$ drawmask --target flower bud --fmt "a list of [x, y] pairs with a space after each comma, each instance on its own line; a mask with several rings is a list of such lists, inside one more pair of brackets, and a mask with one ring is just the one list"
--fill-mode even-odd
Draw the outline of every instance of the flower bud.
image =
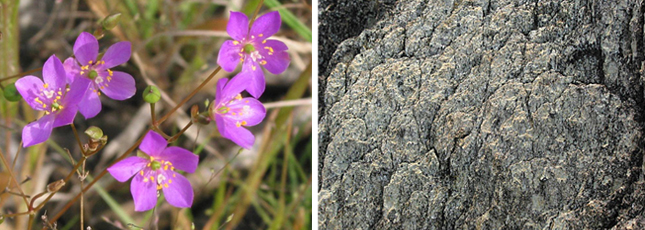
[[117, 13], [106, 17], [102, 22], [102, 26], [104, 30], [110, 30], [116, 27], [118, 24], [120, 20], [121, 13]]
[[149, 103], [155, 103], [159, 101], [161, 97], [160, 91], [159, 90], [156, 86], [150, 85], [144, 90], [143, 95], [143, 100]]
[[88, 136], [92, 139], [97, 140], [101, 139], [103, 136], [103, 132], [101, 128], [94, 126], [90, 126], [85, 132], [86, 135]]
[[47, 185], [47, 192], [53, 193], [51, 192], [56, 192], [62, 188], [65, 184], [65, 181], [62, 179], [59, 180], [54, 182], [53, 182]]
[[14, 83], [11, 83], [4, 88], [4, 97], [9, 101], [15, 102], [21, 100], [22, 98], [22, 97], [17, 90]]

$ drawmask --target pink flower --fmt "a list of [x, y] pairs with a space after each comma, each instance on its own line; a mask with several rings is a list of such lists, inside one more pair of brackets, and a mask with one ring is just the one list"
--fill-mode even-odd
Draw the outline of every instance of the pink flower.
[[176, 207], [184, 208], [191, 207], [193, 202], [193, 190], [189, 181], [183, 176], [175, 171], [175, 169], [182, 170], [192, 174], [198, 166], [198, 156], [187, 150], [179, 147], [167, 147], [167, 140], [157, 133], [153, 131], [149, 131], [144, 138], [140, 146], [140, 150], [147, 154], [150, 158], [144, 158], [136, 156], [129, 157], [109, 167], [108, 171], [118, 182], [124, 182], [133, 177], [130, 188], [132, 193], [135, 205], [135, 211], [144, 211], [152, 209], [157, 204], [157, 191], [162, 190], [168, 203]]
[[45, 115], [36, 121], [28, 124], [23, 128], [22, 137], [23, 147], [26, 147], [41, 143], [47, 140], [51, 134], [53, 128], [67, 125], [72, 123], [78, 110], [77, 105], [86, 91], [90, 80], [84, 79], [77, 79], [73, 82], [66, 77], [66, 73], [62, 63], [54, 54], [45, 63], [43, 69], [43, 76], [44, 82], [39, 78], [30, 75], [17, 80], [15, 84], [17, 90], [31, 107], [36, 110], [45, 111]]
[[244, 72], [235, 77], [227, 84], [228, 79], [224, 78], [218, 81], [215, 101], [210, 111], [211, 119], [215, 120], [219, 131], [222, 136], [234, 142], [244, 148], [249, 149], [252, 147], [255, 139], [253, 134], [244, 127], [257, 125], [265, 118], [266, 111], [262, 103], [255, 99], [250, 97], [242, 98], [241, 93], [247, 85], [244, 74], [249, 74]]
[[117, 71], [112, 71], [110, 68], [126, 63], [130, 58], [131, 54], [131, 46], [130, 42], [118, 42], [109, 47], [100, 60], [98, 59], [99, 46], [98, 41], [91, 33], [83, 32], [78, 37], [73, 48], [75, 58], [69, 58], [65, 61], [64, 65], [69, 74], [69, 78], [86, 78], [91, 80], [91, 84], [88, 84], [88, 90], [79, 104], [79, 111], [86, 119], [96, 116], [101, 110], [101, 102], [99, 98], [102, 92], [107, 96], [116, 100], [124, 100], [133, 96], [136, 91], [134, 78], [128, 73]]
[[227, 32], [234, 40], [228, 40], [222, 46], [219, 52], [217, 63], [226, 71], [230, 72], [234, 71], [239, 62], [243, 62], [242, 72], [249, 72], [250, 74], [244, 76], [248, 77], [248, 85], [245, 89], [255, 98], [260, 97], [265, 88], [265, 80], [263, 71], [259, 68], [262, 66], [273, 74], [279, 74], [285, 71], [290, 62], [290, 58], [287, 52], [288, 48], [282, 41], [266, 39], [279, 31], [281, 23], [280, 14], [276, 11], [270, 12], [258, 18], [252, 26], [250, 32], [248, 28], [249, 24], [247, 16], [242, 13], [232, 11], [230, 19], [227, 26]]

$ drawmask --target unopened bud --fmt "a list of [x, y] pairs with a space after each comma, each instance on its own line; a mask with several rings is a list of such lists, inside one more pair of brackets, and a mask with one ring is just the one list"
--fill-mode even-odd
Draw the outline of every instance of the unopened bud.
[[85, 134], [91, 138], [91, 139], [98, 140], [104, 136], [103, 133], [102, 129], [99, 129], [101, 128], [94, 126], [90, 126], [85, 132]]
[[118, 24], [120, 20], [121, 13], [117, 13], [106, 17], [102, 22], [102, 26], [104, 30], [110, 30], [116, 27]]
[[56, 192], [62, 188], [65, 184], [65, 181], [62, 179], [51, 183], [47, 185], [47, 192], [53, 193], [51, 192]]
[[17, 90], [15, 84], [13, 83], [11, 83], [4, 88], [4, 97], [9, 101], [15, 102], [18, 101], [22, 99], [22, 97]]
[[159, 90], [156, 86], [150, 85], [144, 90], [143, 95], [143, 100], [149, 103], [155, 103], [159, 101], [161, 97], [160, 91]]

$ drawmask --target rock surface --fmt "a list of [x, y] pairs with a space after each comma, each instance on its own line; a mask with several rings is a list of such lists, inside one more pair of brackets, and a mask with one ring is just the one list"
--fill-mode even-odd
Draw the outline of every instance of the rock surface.
[[636, 229], [645, 227], [645, 181], [643, 177], [644, 77], [644, 1], [617, 1], [612, 3], [588, 0], [474, 1], [331, 1], [321, 0], [319, 10], [321, 42], [319, 129], [320, 144], [319, 225], [321, 229]]

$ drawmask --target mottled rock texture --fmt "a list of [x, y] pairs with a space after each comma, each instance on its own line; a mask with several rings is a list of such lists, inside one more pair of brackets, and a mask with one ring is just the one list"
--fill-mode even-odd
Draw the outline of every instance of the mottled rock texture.
[[645, 53], [643, 29], [645, 4], [641, 1], [546, 0], [516, 1], [420, 1], [334, 1], [320, 0], [320, 86], [319, 129], [320, 143], [319, 225], [321, 229], [638, 229], [645, 227], [645, 181], [643, 177], [644, 116], [643, 74]]

